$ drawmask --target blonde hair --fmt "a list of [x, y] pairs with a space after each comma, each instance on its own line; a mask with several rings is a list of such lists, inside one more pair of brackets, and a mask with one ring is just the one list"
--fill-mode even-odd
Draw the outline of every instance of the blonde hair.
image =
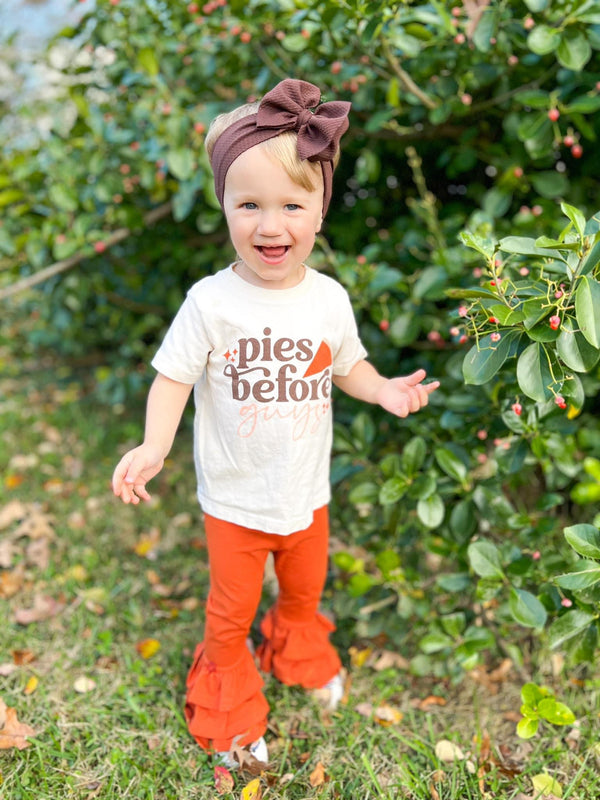
[[[261, 147], [268, 155], [280, 163], [292, 181], [308, 191], [315, 191], [322, 182], [322, 174], [319, 162], [300, 159], [297, 152], [297, 133], [290, 131], [283, 131], [282, 133], [260, 143], [257, 147]], [[249, 115], [257, 113], [260, 103], [256, 102], [243, 105], [231, 111], [217, 116], [210, 125], [205, 140], [205, 146], [210, 158], [218, 138], [234, 123]], [[333, 167], [337, 166], [339, 155], [339, 147], [333, 159]]]

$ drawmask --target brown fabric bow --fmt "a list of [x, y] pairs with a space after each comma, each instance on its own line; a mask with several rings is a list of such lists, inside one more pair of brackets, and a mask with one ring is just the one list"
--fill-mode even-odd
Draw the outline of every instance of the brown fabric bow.
[[249, 148], [255, 145], [288, 131], [298, 132], [298, 154], [300, 159], [321, 162], [324, 185], [323, 216], [327, 210], [331, 196], [334, 157], [341, 137], [348, 127], [348, 115], [351, 103], [343, 101], [334, 101], [320, 104], [320, 91], [317, 86], [302, 80], [284, 79], [263, 97], [257, 113], [242, 118], [227, 128], [216, 141], [211, 157], [217, 198], [222, 207], [226, 174], [233, 161]]

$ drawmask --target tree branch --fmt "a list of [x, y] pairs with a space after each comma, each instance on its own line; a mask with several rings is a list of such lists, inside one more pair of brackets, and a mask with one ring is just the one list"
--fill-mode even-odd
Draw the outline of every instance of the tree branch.
[[[66, 259], [59, 261], [40, 270], [34, 274], [16, 282], [0, 290], [0, 301], [29, 289], [55, 276], [72, 268], [87, 258], [88, 254], [81, 252]], [[146, 214], [143, 220], [145, 226], [151, 225], [171, 213], [173, 203], [169, 201]], [[128, 228], [121, 228], [113, 232], [104, 242], [107, 248], [111, 247], [127, 238], [132, 234], [132, 230]]]
[[408, 73], [403, 69], [398, 61], [391, 51], [388, 44], [384, 39], [382, 42], [382, 49], [394, 73], [404, 86], [406, 90], [416, 96], [427, 108], [432, 109], [437, 108], [437, 103], [433, 100], [416, 84]]

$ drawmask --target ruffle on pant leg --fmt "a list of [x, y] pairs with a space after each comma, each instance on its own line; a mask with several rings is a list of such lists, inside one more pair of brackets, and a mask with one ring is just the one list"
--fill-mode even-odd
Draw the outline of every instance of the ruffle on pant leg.
[[205, 657], [203, 642], [196, 647], [194, 660], [186, 681], [187, 688], [185, 714], [190, 732], [201, 747], [218, 751], [229, 751], [233, 738], [241, 746], [251, 743], [264, 734], [267, 724], [268, 704], [262, 692], [263, 681], [249, 651], [245, 650], [237, 664], [221, 669]]
[[290, 623], [278, 616], [275, 609], [269, 609], [261, 624], [261, 631], [265, 639], [257, 650], [261, 669], [266, 672], [272, 672], [278, 680], [287, 685], [299, 685], [308, 689], [323, 687], [341, 669], [341, 662], [335, 649], [329, 640], [330, 633], [335, 630], [335, 625], [322, 614], [317, 613], [314, 620], [307, 624]]

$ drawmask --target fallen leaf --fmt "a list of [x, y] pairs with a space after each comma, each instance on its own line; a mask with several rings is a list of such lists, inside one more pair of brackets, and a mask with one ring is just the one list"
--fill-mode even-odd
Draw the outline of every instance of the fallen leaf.
[[89, 692], [96, 688], [96, 684], [94, 680], [86, 676], [81, 676], [75, 680], [73, 686], [74, 689], [77, 693], [84, 694]]
[[4, 483], [6, 488], [10, 490], [17, 488], [23, 483], [24, 479], [24, 475], [18, 474], [10, 474], [5, 476]]
[[372, 647], [368, 647], [361, 649], [353, 646], [349, 648], [348, 652], [350, 656], [352, 666], [358, 668], [362, 667], [374, 651]]
[[563, 793], [562, 788], [558, 781], [549, 774], [545, 772], [536, 775], [531, 778], [535, 792], [542, 797], [552, 800], [555, 798], [562, 798]]
[[322, 762], [320, 760], [314, 769], [311, 773], [309, 779], [310, 783], [313, 788], [321, 785], [326, 782], [326, 777], [325, 768]]
[[15, 548], [12, 542], [8, 539], [4, 539], [3, 541], [0, 541], [0, 568], [7, 569], [11, 567], [15, 553]]
[[0, 530], [8, 527], [17, 521], [23, 519], [27, 512], [27, 506], [18, 500], [12, 500], [1, 509], [0, 510]]
[[148, 659], [155, 655], [160, 650], [161, 646], [160, 642], [157, 640], [152, 638], [148, 638], [137, 643], [135, 647], [137, 651], [143, 659]]
[[214, 769], [214, 779], [215, 789], [219, 795], [227, 794], [232, 792], [234, 787], [234, 779], [230, 772], [224, 766], [217, 765]]
[[7, 598], [12, 597], [20, 591], [24, 582], [24, 568], [22, 564], [19, 564], [14, 570], [3, 572], [0, 576], [0, 597]]
[[27, 741], [27, 737], [36, 735], [35, 730], [30, 726], [24, 723], [18, 721], [16, 710], [7, 706], [0, 697], [0, 749], [10, 749], [15, 748], [20, 750], [30, 746], [30, 742]]
[[39, 680], [36, 676], [31, 676], [28, 680], [25, 686], [24, 691], [24, 695], [30, 695], [34, 693], [38, 686]]
[[8, 676], [17, 670], [19, 668], [13, 663], [5, 663], [0, 664], [0, 676], [4, 677]]
[[402, 720], [403, 716], [402, 712], [391, 706], [386, 704], [377, 707], [374, 712], [374, 721], [383, 727], [387, 727], [398, 723]]
[[387, 650], [375, 652], [376, 659], [372, 666], [377, 671], [382, 671], [389, 668], [393, 668], [405, 670], [409, 669], [410, 662], [400, 654]]
[[430, 707], [435, 706], [445, 706], [447, 701], [443, 698], [438, 696], [431, 695], [421, 700], [417, 699], [412, 701], [411, 705], [419, 710], [425, 711], [430, 709]]
[[60, 613], [66, 605], [49, 596], [37, 595], [34, 598], [34, 604], [32, 608], [28, 609], [17, 609], [14, 615], [15, 621], [19, 624], [24, 625], [28, 625], [32, 623], [46, 620]]
[[437, 742], [435, 746], [435, 754], [438, 759], [444, 763], [450, 763], [454, 761], [461, 761], [465, 759], [465, 755], [462, 749], [456, 744], [446, 739], [442, 739]]
[[373, 707], [372, 703], [368, 702], [363, 702], [355, 705], [355, 711], [362, 716], [366, 717], [370, 717], [373, 712]]
[[53, 525], [55, 520], [51, 515], [44, 513], [36, 507], [30, 507], [27, 511], [25, 518], [20, 523], [12, 535], [14, 539], [27, 537], [33, 540], [43, 538], [54, 539], [55, 535]]
[[255, 778], [246, 785], [243, 789], [241, 795], [241, 800], [261, 800], [262, 794], [262, 790], [260, 780], [259, 778]]
[[150, 560], [155, 560], [157, 556], [156, 550], [160, 542], [161, 535], [159, 529], [155, 527], [146, 533], [142, 533], [135, 545], [133, 549], [136, 554], [141, 557], [144, 557]]
[[50, 562], [50, 554], [48, 540], [49, 539], [41, 538], [40, 539], [32, 540], [26, 548], [26, 557], [27, 563], [38, 568], [43, 570], [47, 568]]

